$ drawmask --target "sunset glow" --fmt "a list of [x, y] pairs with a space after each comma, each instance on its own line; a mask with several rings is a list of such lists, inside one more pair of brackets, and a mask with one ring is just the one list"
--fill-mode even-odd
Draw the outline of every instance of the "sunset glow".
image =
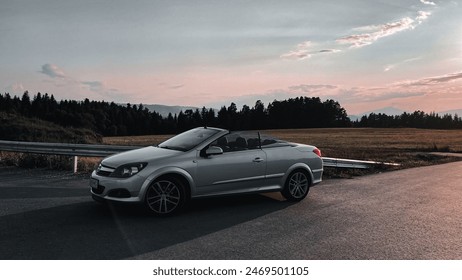
[[32, 95], [38, 92], [52, 94], [58, 99], [85, 99], [150, 104], [220, 107], [235, 102], [239, 107], [245, 104], [253, 106], [258, 99], [265, 103], [300, 96], [318, 97], [337, 100], [351, 115], [386, 107], [394, 107], [409, 111], [419, 110], [440, 112], [462, 108], [462, 4], [457, 1], [394, 0], [390, 1], [301, 1], [215, 1], [211, 0], [189, 1], [61, 1], [57, 0], [29, 1], [3, 0], [0, 11], [0, 87], [3, 92], [20, 95], [27, 89]]

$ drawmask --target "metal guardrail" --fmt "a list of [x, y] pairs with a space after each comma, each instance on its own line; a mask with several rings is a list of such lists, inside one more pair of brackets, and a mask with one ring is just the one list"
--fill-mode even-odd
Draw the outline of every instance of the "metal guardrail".
[[8, 141], [0, 140], [0, 151], [5, 151], [27, 153], [73, 156], [74, 158], [73, 171], [77, 174], [78, 156], [91, 157], [105, 157], [114, 154], [139, 148], [139, 146], [128, 146], [106, 145], [73, 144], [57, 143], [28, 142], [18, 141]]
[[135, 149], [141, 147], [137, 146], [127, 146], [105, 145], [74, 144], [56, 143], [29, 142], [15, 141], [8, 141], [0, 140], [0, 151], [5, 151], [29, 153], [46, 154], [60, 155], [77, 156], [100, 157], [107, 156], [113, 154]]
[[[74, 156], [74, 165], [73, 169], [75, 174], [77, 171], [78, 156], [93, 157], [103, 157], [122, 152], [140, 148], [140, 146], [127, 146], [105, 145], [74, 144], [54, 143], [31, 142], [13, 141], [8, 141], [0, 140], [0, 151], [4, 151], [41, 154], [59, 155]], [[323, 157], [323, 164], [325, 167], [344, 168], [350, 168], [367, 169], [377, 165], [399, 166], [399, 164], [357, 160]]]
[[394, 163], [379, 162], [373, 161], [367, 161], [357, 160], [345, 159], [335, 158], [323, 157], [323, 164], [325, 167], [344, 168], [368, 169], [374, 166], [384, 165], [387, 166], [400, 166], [400, 164]]

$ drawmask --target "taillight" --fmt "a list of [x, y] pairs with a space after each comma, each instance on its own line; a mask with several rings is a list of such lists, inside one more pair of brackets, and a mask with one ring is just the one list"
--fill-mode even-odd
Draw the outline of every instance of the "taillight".
[[322, 157], [321, 150], [317, 148], [316, 147], [313, 151], [317, 156]]

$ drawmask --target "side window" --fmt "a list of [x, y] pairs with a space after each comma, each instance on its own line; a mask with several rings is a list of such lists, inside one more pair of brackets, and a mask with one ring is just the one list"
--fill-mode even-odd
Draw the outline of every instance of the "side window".
[[257, 132], [250, 132], [244, 131], [246, 132], [232, 132], [218, 139], [211, 144], [211, 146], [217, 146], [221, 148], [225, 153], [228, 152], [242, 151], [246, 150], [259, 149], [260, 147], [260, 143], [259, 136]]

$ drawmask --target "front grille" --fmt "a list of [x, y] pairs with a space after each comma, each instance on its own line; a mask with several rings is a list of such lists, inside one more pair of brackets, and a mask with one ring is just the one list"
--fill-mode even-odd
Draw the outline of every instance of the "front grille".
[[105, 177], [109, 177], [115, 169], [104, 165], [100, 164], [97, 169], [96, 172], [97, 175]]
[[100, 170], [97, 170], [96, 174], [100, 176], [109, 177], [112, 172]]

